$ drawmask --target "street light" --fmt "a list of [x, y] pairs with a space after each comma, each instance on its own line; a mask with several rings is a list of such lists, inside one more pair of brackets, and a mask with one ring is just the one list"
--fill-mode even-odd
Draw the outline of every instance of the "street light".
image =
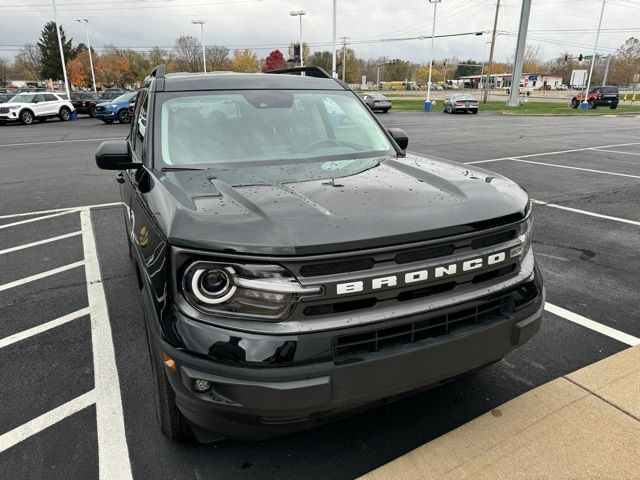
[[76, 21], [85, 25], [87, 43], [89, 54], [91, 72], [94, 92], [97, 92], [95, 76], [93, 63], [92, 59], [92, 55], [91, 46], [89, 35], [88, 26], [89, 21], [86, 19], [76, 19]]
[[299, 35], [300, 57], [300, 67], [304, 66], [303, 58], [304, 56], [303, 44], [302, 25], [302, 17], [307, 13], [301, 9], [297, 11], [290, 11], [290, 16], [299, 16]]
[[56, 25], [58, 43], [61, 59], [64, 81], [66, 94], [68, 99], [70, 100], [70, 94], [66, 68], [66, 64], [64, 56], [64, 52], [62, 44], [61, 37], [60, 26], [58, 22], [57, 15], [55, 0], [52, 0], [53, 9], [54, 17], [54, 21]]
[[429, 74], [428, 79], [427, 98], [427, 102], [429, 105], [429, 110], [431, 106], [430, 96], [432, 76], [432, 72], [434, 56], [434, 48], [435, 30], [436, 18], [437, 6], [442, 0], [429, 0], [429, 3], [434, 4], [434, 9], [432, 29], [431, 48], [430, 57]]
[[332, 77], [337, 79], [337, 53], [336, 49], [337, 47], [336, 43], [337, 39], [337, 0], [333, 0], [333, 37], [332, 72]]
[[192, 20], [191, 23], [194, 24], [199, 24], [201, 27], [201, 38], [202, 48], [203, 68], [203, 72], [206, 73], [207, 72], [206, 67], [206, 55], [205, 51], [204, 32], [204, 24], [205, 24], [204, 20]]

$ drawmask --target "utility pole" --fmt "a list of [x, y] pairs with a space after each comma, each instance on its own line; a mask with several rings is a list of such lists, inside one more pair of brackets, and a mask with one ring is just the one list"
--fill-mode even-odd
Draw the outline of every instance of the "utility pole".
[[303, 38], [302, 21], [302, 17], [307, 14], [304, 10], [297, 11], [291, 11], [290, 16], [299, 16], [299, 40], [300, 62], [300, 67], [304, 67], [304, 55]]
[[510, 95], [507, 106], [511, 107], [515, 107], [519, 106], [519, 86], [522, 73], [526, 42], [531, 6], [531, 0], [523, 0], [519, 26], [519, 31], [518, 35], [516, 53], [514, 61]]
[[594, 66], [597, 56], [597, 50], [599, 39], [606, 1], [607, 0], [603, 0], [599, 20], [596, 38], [594, 49], [591, 61], [590, 69], [583, 101], [580, 106], [581, 109], [588, 109], [588, 93], [590, 88]]
[[342, 80], [344, 83], [346, 76], [346, 52], [347, 40], [350, 38], [343, 35], [342, 40], [343, 59], [342, 64]]
[[332, 77], [337, 79], [337, 54], [336, 50], [337, 34], [337, 0], [333, 0], [333, 29], [332, 52]]
[[486, 103], [488, 100], [489, 87], [492, 65], [495, 45], [497, 29], [499, 14], [500, 0], [497, 0], [496, 7], [494, 23], [488, 64], [487, 73], [487, 77], [483, 94], [483, 103]]
[[602, 85], [603, 87], [604, 85], [605, 87], [608, 76], [610, 69], [611, 61], [613, 56], [612, 54], [608, 54], [607, 59], [603, 80]]
[[68, 80], [67, 76], [66, 65], [63, 47], [61, 39], [61, 35], [60, 26], [58, 22], [57, 15], [55, 0], [52, 0], [53, 9], [54, 15], [54, 21], [56, 25], [58, 44], [61, 58], [63, 74], [66, 94], [68, 99], [70, 100], [70, 93]]
[[194, 24], [199, 24], [201, 28], [201, 34], [202, 52], [203, 68], [203, 72], [206, 73], [206, 54], [204, 36], [204, 20], [192, 20], [191, 23]]

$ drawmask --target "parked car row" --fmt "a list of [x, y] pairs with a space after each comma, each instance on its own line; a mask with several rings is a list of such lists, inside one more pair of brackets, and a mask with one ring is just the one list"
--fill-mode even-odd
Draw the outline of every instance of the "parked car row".
[[[65, 92], [35, 92], [14, 94], [10, 93], [0, 93], [0, 124], [5, 124], [9, 122], [19, 122], [28, 126], [35, 121], [43, 122], [48, 119], [56, 117], [63, 121], [70, 120], [74, 114], [88, 115], [93, 118], [97, 118], [109, 124], [117, 120], [120, 123], [127, 123], [130, 117], [129, 110], [130, 103], [134, 101], [137, 92], [125, 92], [120, 90], [116, 92], [109, 91], [104, 94], [92, 92], [70, 92], [70, 100]], [[105, 102], [104, 96], [108, 97]]]

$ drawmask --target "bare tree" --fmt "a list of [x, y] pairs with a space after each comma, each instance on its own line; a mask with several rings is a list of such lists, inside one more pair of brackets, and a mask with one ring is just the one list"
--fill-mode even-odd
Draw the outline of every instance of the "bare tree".
[[3, 85], [7, 83], [11, 66], [9, 62], [9, 61], [4, 58], [0, 57], [0, 85], [1, 83]]
[[14, 76], [27, 80], [37, 80], [41, 79], [41, 74], [42, 60], [40, 52], [37, 46], [36, 46], [27, 42], [19, 51], [14, 60], [13, 70]]
[[202, 70], [202, 45], [198, 39], [192, 36], [180, 36], [175, 42], [175, 46], [174, 48], [176, 57], [177, 67], [180, 70], [192, 72], [196, 72]]
[[229, 58], [229, 49], [223, 46], [217, 46], [206, 47], [207, 70], [218, 71], [229, 70], [231, 67], [231, 62]]

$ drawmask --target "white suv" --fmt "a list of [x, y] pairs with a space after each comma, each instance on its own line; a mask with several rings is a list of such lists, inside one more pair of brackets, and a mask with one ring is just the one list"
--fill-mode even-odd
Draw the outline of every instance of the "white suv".
[[19, 121], [26, 125], [30, 125], [35, 120], [43, 122], [50, 118], [57, 117], [63, 121], [67, 121], [71, 119], [72, 113], [75, 110], [71, 102], [62, 95], [48, 92], [38, 92], [36, 93], [21, 93], [16, 95], [5, 103], [0, 103], [0, 123], [5, 123], [11, 121]]

